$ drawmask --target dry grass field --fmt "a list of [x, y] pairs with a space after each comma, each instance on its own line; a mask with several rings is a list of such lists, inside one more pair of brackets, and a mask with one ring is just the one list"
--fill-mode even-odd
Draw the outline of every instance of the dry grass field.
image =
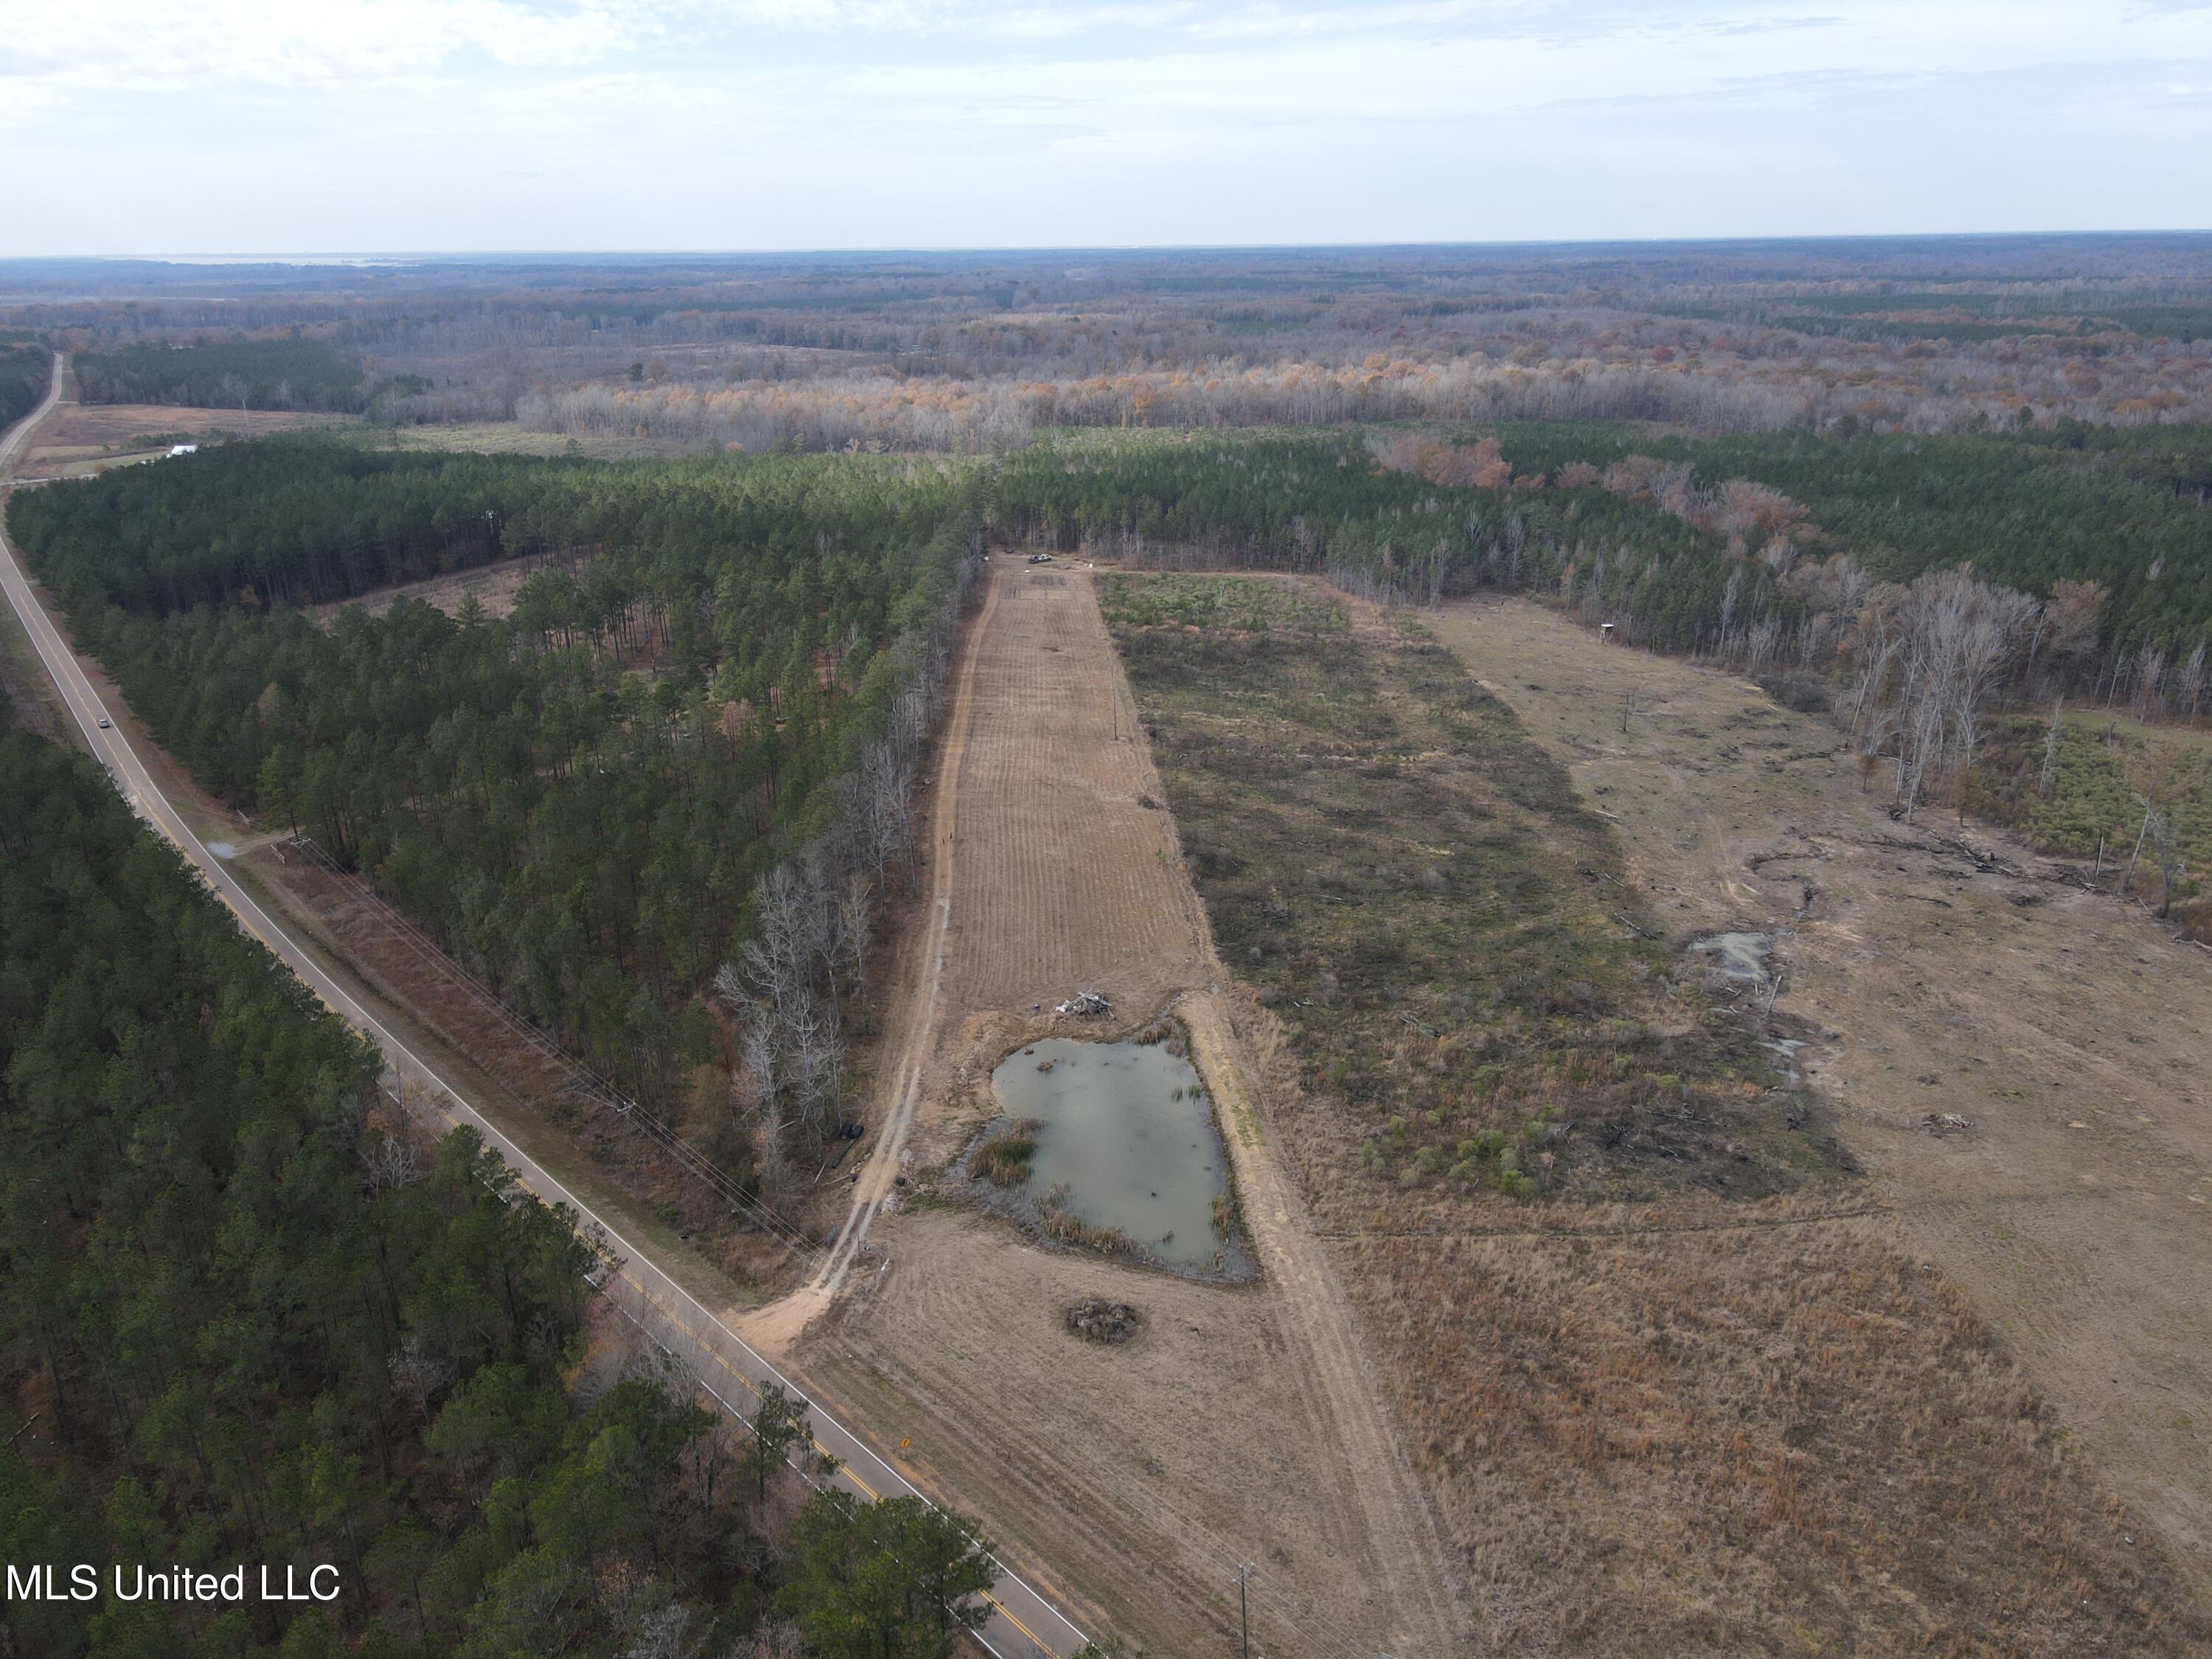
[[696, 453], [714, 447], [697, 441], [680, 441], [631, 433], [595, 432], [572, 434], [533, 428], [514, 421], [477, 421], [397, 426], [388, 429], [394, 447], [404, 450], [524, 454], [543, 456], [581, 455], [601, 459], [635, 459]]
[[[1005, 1224], [929, 1200], [879, 1221], [873, 1237], [885, 1253], [789, 1354], [802, 1376], [865, 1420], [928, 1481], [975, 1510], [1093, 1623], [1164, 1654], [1218, 1651], [1235, 1627], [1234, 1567], [1253, 1560], [1255, 1642], [1269, 1654], [1363, 1655], [1457, 1652], [1465, 1641], [1429, 1516], [1357, 1349], [1341, 1290], [1258, 1135], [1250, 1060], [1229, 1009], [1207, 988], [1221, 978], [1175, 839], [1151, 763], [1085, 573], [1032, 569], [999, 554], [975, 660], [961, 761], [937, 1048], [910, 1167], [924, 1185], [994, 1111], [979, 1091], [1002, 1053], [1044, 1030], [1106, 1035], [1032, 1010], [1082, 988], [1106, 989], [1126, 1030], [1172, 1002], [1193, 1035], [1194, 1058], [1222, 1108], [1243, 1214], [1265, 1276], [1248, 1287], [1200, 1284], [1043, 1245]], [[1146, 1324], [1127, 1348], [1097, 1348], [1066, 1331], [1063, 1308], [1087, 1295], [1134, 1304]]]
[[[25, 477], [85, 473], [165, 453], [169, 443], [223, 437], [249, 438], [307, 428], [356, 425], [354, 416], [317, 413], [146, 405], [64, 404], [43, 424], [18, 462], [17, 470]], [[159, 447], [149, 447], [148, 439], [160, 439]]]
[[[1430, 641], [1393, 617], [1346, 604], [1348, 643], [1255, 644], [1253, 604], [1241, 598], [1196, 619], [1133, 604], [1113, 612], [1178, 821], [1222, 944], [1281, 1030], [1262, 1043], [1268, 1112], [1340, 1255], [1361, 1322], [1473, 1592], [1480, 1651], [1601, 1655], [1782, 1653], [2197, 1653], [2212, 1626], [2144, 1519], [2169, 1517], [2139, 1480], [2114, 1498], [2069, 1419], [2013, 1360], [2012, 1328], [1982, 1318], [1983, 1276], [1892, 1216], [1891, 1162], [1975, 1155], [1979, 1131], [1938, 1141], [1916, 1127], [1935, 1099], [1891, 1110], [1887, 1143], [1863, 1133], [1855, 1100], [1842, 1130], [1757, 1047], [1762, 1023], [1748, 996], [1711, 987], [1678, 947], [1707, 927], [1762, 925], [1803, 895], [1764, 839], [1715, 851], [1701, 810], [1734, 750], [1751, 770], [1825, 748], [1808, 732], [1684, 718], [1711, 746], [1625, 757], [1601, 778], [1577, 761], [1573, 790], [1529, 738], [1603, 745], [1622, 688], [1593, 672], [1564, 672], [1571, 641], [1546, 635], [1552, 675], [1494, 640], [1525, 621], [1491, 611], [1442, 629], [1508, 703], [1531, 683], [1559, 688], [1524, 729], [1489, 697], [1447, 692]], [[1488, 927], [1443, 906], [1425, 867], [1468, 899], [1508, 892], [1523, 921]], [[1827, 1003], [1785, 997], [1768, 1037], [1839, 1023]], [[1631, 829], [1631, 782], [1686, 815], [1645, 839]], [[1957, 902], [1927, 852], [1893, 852], [1907, 886]], [[1592, 812], [1624, 820], [1626, 865], [1592, 857]], [[1376, 853], [1363, 870], [1337, 844], [1348, 823]], [[1656, 860], [1695, 847], [1706, 862], [1662, 876]], [[1893, 962], [1869, 975], [1898, 995], [1915, 989]], [[2051, 1191], [2015, 1187], [2006, 1213], [2020, 1216]], [[2166, 1303], [2140, 1310], [2141, 1336], [2163, 1316], [2197, 1316]], [[1874, 1180], [1853, 1173], [1855, 1147], [1878, 1167]]]
[[[2212, 956], [2169, 939], [2142, 911], [2047, 878], [2062, 868], [1977, 825], [1966, 836], [2002, 865], [1989, 869], [1956, 850], [1956, 822], [1925, 813], [1917, 830], [1892, 823], [1825, 724], [1778, 708], [1753, 686], [1692, 665], [1609, 648], [1547, 611], [1518, 605], [1449, 610], [1434, 624], [1618, 820], [1632, 869], [1670, 927], [1780, 927], [1785, 985], [1778, 1002], [1828, 1036], [1800, 1058], [1844, 1119], [1912, 1251], [1934, 1261], [1996, 1330], [2109, 1483], [2148, 1519], [2202, 1596], [2212, 1585]], [[1937, 1137], [1926, 1128], [1930, 1114], [1957, 1114], [1973, 1127]], [[1646, 712], [1619, 731], [1619, 702], [1632, 686]]]
[[533, 430], [512, 421], [481, 421], [400, 426], [392, 430], [394, 447], [406, 450], [544, 455], [583, 453], [602, 457], [653, 453], [641, 445], [586, 441], [556, 433]]

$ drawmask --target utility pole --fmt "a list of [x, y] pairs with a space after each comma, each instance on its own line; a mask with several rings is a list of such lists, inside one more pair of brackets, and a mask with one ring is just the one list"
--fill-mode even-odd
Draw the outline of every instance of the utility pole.
[[1242, 1659], [1249, 1659], [1248, 1587], [1250, 1576], [1256, 1569], [1256, 1562], [1239, 1565], [1234, 1577], [1239, 1590], [1241, 1645]]
[[2142, 849], [2154, 815], [2154, 809], [2148, 797], [2138, 794], [2136, 799], [2144, 808], [2143, 820], [2134, 850], [2116, 890], [2123, 898], [2127, 896]]

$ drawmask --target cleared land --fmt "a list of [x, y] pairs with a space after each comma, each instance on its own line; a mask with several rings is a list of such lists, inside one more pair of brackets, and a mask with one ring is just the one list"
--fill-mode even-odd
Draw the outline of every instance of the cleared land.
[[962, 826], [947, 944], [945, 995], [954, 1015], [1027, 1011], [1083, 988], [1103, 988], [1130, 1015], [1156, 1012], [1176, 993], [1208, 981], [1197, 912], [1136, 717], [1101, 624], [1088, 580], [1082, 573], [1008, 565], [1000, 554], [998, 617], [975, 665], [977, 714], [959, 781]]
[[574, 568], [586, 556], [577, 551], [563, 550], [513, 557], [495, 564], [457, 571], [379, 589], [351, 600], [302, 608], [304, 613], [327, 628], [341, 611], [356, 605], [371, 616], [383, 616], [402, 599], [417, 600], [451, 616], [457, 616], [469, 599], [474, 598], [482, 615], [493, 619], [513, 615], [522, 585], [532, 573], [550, 568]]
[[[2102, 708], [2063, 709], [2054, 742], [2049, 713], [2022, 714], [1992, 721], [1986, 746], [1973, 770], [1966, 796], [1969, 812], [2015, 828], [2041, 850], [2087, 860], [2094, 872], [2102, 847], [2105, 885], [2114, 888], [2127, 872], [2148, 799], [2159, 809], [2183, 866], [2199, 878], [2212, 866], [2212, 727], [2146, 724]], [[2163, 865], [2154, 837], [2134, 867], [2134, 893], [2154, 907], [2171, 900], [2170, 920], [2185, 936], [2212, 945], [2212, 895], [2181, 899], [2180, 872]]]
[[[1822, 1111], [1758, 1042], [1805, 1030], [1705, 981], [1674, 948], [1692, 930], [1766, 920], [1741, 867], [1763, 839], [1650, 892], [1644, 842], [1629, 834], [1626, 872], [1603, 830], [1629, 776], [1693, 804], [1723, 780], [1625, 756], [1616, 784], [1566, 776], [1501, 703], [1439, 672], [1435, 646], [1399, 618], [1326, 597], [1263, 601], [1250, 578], [1210, 599], [1202, 579], [1168, 579], [1112, 611], [1169, 791], [1223, 948], [1281, 1024], [1267, 1056], [1266, 1108], [1332, 1235], [1363, 1326], [1474, 1595], [1480, 1650], [1602, 1654], [1788, 1652], [2193, 1653], [2212, 1636], [2179, 1574], [2075, 1450], [2065, 1425], [1942, 1271], [1883, 1212], [1888, 1184], [1857, 1177]], [[1556, 716], [1597, 749], [1620, 718], [1617, 685], [1516, 666], [1491, 683], [1559, 684]], [[1720, 728], [1712, 744], [1778, 761], [1813, 734]], [[1988, 1138], [1939, 1142], [1899, 1121], [1899, 1148], [1972, 1157]], [[1341, 605], [1346, 627], [1305, 613]], [[1719, 894], [1691, 909], [1691, 880]], [[1508, 900], [1481, 925], [1483, 895]]]
[[580, 454], [596, 459], [625, 459], [699, 453], [719, 446], [698, 441], [684, 441], [615, 429], [574, 434], [539, 429], [511, 421], [483, 421], [398, 426], [389, 429], [392, 444], [398, 449], [539, 455]]
[[[1047, 1564], [1099, 1621], [1158, 1652], [1204, 1652], [1233, 1632], [1236, 1565], [1255, 1560], [1255, 1638], [1273, 1653], [1443, 1655], [1466, 1645], [1427, 1516], [1357, 1352], [1340, 1291], [1258, 1133], [1254, 1062], [1212, 985], [1220, 978], [1181, 858], [1151, 763], [1085, 574], [1013, 564], [1001, 553], [978, 653], [961, 771], [939, 1035], [910, 1167], [922, 1174], [948, 1161], [993, 1109], [979, 1091], [1006, 1048], [1048, 1030], [1084, 1029], [1031, 1011], [1077, 988], [1105, 988], [1131, 1025], [1176, 999], [1228, 1133], [1241, 1206], [1267, 1278], [1243, 1289], [1200, 1285], [1038, 1245], [1007, 1224], [927, 1203], [878, 1223], [888, 1260], [797, 1343], [793, 1363], [863, 1415], [946, 1491], [972, 1494], [994, 1528]], [[1088, 1296], [1135, 1304], [1146, 1316], [1143, 1334], [1125, 1347], [1095, 1347], [1065, 1329], [1064, 1306]]]
[[[2068, 870], [1978, 826], [1969, 837], [2002, 861], [1986, 870], [1954, 848], [1955, 824], [1926, 813], [1917, 829], [1893, 823], [1821, 721], [1779, 709], [1754, 686], [1691, 665], [1607, 648], [1547, 611], [1519, 605], [1449, 611], [1437, 624], [1619, 819], [1632, 866], [1670, 926], [1781, 927], [1787, 986], [1780, 1001], [1832, 1036], [1802, 1058], [1836, 1103], [1913, 1247], [1940, 1266], [2002, 1334], [2108, 1480], [2153, 1522], [2203, 1594], [2212, 1577], [2212, 958], [2170, 940], [2138, 910], [2049, 878]], [[1639, 687], [1650, 711], [1619, 732], [1618, 703], [1627, 687]], [[1929, 1114], [1968, 1118], [1965, 1133], [1929, 1134]]]
[[589, 443], [557, 433], [534, 430], [513, 422], [488, 421], [402, 426], [392, 429], [392, 443], [399, 449], [545, 455], [586, 453], [604, 457], [655, 453], [641, 444], [616, 441]]
[[356, 425], [355, 416], [319, 413], [125, 404], [62, 404], [32, 439], [16, 470], [26, 477], [82, 474], [162, 455], [172, 442], [195, 441], [216, 435], [252, 437], [306, 428]]

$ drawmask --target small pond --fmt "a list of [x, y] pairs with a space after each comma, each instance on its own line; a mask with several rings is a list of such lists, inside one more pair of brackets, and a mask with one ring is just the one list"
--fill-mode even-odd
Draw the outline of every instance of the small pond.
[[1735, 932], [1713, 935], [1693, 941], [1689, 947], [1691, 952], [1715, 956], [1718, 969], [1725, 978], [1764, 986], [1769, 978], [1768, 958], [1777, 937], [1771, 933]]
[[1008, 1119], [1037, 1121], [1029, 1178], [1012, 1196], [1026, 1219], [1036, 1222], [1043, 1207], [1055, 1204], [1086, 1227], [1119, 1231], [1158, 1264], [1187, 1273], [1237, 1278], [1249, 1277], [1249, 1267], [1233, 1239], [1216, 1229], [1217, 1218], [1227, 1218], [1224, 1154], [1202, 1082], [1194, 1067], [1164, 1045], [1047, 1038], [1009, 1055], [993, 1073], [998, 1103]]

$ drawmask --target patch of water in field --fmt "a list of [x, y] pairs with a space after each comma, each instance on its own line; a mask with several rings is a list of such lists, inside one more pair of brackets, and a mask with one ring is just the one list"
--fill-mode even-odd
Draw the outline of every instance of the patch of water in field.
[[1224, 1152], [1199, 1075], [1190, 1064], [1162, 1045], [1046, 1039], [1010, 1054], [993, 1074], [998, 1101], [1008, 1117], [1040, 1122], [1024, 1199], [1042, 1205], [1056, 1186], [1064, 1186], [1063, 1207], [1088, 1226], [1120, 1231], [1161, 1264], [1190, 1272], [1242, 1273], [1242, 1256], [1215, 1228], [1216, 1204], [1227, 1192]]
[[1693, 941], [1689, 948], [1693, 952], [1716, 956], [1720, 971], [1726, 978], [1763, 985], [1769, 977], [1767, 961], [1776, 937], [1771, 933], [1734, 932], [1713, 935]]

